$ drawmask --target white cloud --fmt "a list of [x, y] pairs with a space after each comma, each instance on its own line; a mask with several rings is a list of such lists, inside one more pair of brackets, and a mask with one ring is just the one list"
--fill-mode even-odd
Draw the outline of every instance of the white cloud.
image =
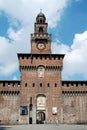
[[17, 57], [16, 57], [14, 52], [16, 52], [14, 47], [15, 46], [11, 44], [8, 39], [4, 38], [5, 37], [0, 37], [0, 75], [6, 75], [10, 74], [16, 70], [18, 65], [17, 61]]
[[52, 53], [53, 53], [56, 54], [54, 53], [61, 54], [66, 54], [69, 50], [70, 49], [69, 46], [56, 41], [54, 44], [53, 42], [51, 47], [52, 49]]
[[8, 75], [13, 73], [14, 71], [15, 73], [15, 69], [16, 71], [18, 66], [14, 61], [13, 63], [6, 65], [0, 66], [0, 75], [8, 76]]
[[22, 29], [17, 31], [16, 31], [11, 28], [9, 28], [8, 33], [9, 38], [15, 41], [20, 41], [21, 39], [22, 32], [23, 30]]
[[5, 11], [6, 13], [10, 15], [14, 18], [15, 18], [21, 21], [23, 25], [29, 24], [27, 25], [32, 25], [34, 21], [36, 16], [40, 10], [41, 8], [45, 14], [46, 14], [48, 22], [49, 22], [49, 26], [52, 27], [56, 26], [57, 22], [61, 20], [60, 19], [64, 9], [66, 8], [68, 4], [68, 0], [31, 0], [33, 1], [25, 0], [14, 0], [16, 1], [8, 0], [0, 0], [0, 9]]
[[67, 74], [68, 79], [70, 75], [71, 76], [72, 76], [76, 74], [82, 75], [84, 78], [85, 79], [87, 79], [87, 31], [86, 31], [81, 34], [76, 34], [74, 38], [73, 43], [70, 49], [71, 49], [71, 51], [67, 53], [64, 59], [64, 67], [63, 74], [64, 78], [65, 78]]
[[76, 75], [83, 75], [81, 76], [85, 79], [87, 79], [87, 31], [82, 32], [84, 33], [79, 34], [75, 34], [72, 45], [71, 46], [70, 48], [68, 45], [67, 45], [60, 43], [60, 41], [57, 42], [52, 44], [52, 52], [54, 53], [61, 54], [65, 54], [63, 67], [63, 74], [62, 72], [63, 79], [70, 79], [70, 77], [74, 77]]

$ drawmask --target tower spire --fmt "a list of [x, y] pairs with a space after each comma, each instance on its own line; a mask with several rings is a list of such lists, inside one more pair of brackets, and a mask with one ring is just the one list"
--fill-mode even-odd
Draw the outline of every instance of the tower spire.
[[42, 9], [40, 9], [40, 13], [42, 13]]

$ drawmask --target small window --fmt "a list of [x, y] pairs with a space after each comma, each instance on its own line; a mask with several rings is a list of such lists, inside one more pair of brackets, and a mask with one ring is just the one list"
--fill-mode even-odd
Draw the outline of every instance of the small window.
[[48, 82], [47, 86], [50, 87], [50, 84]]
[[34, 84], [33, 82], [32, 87], [35, 87], [35, 83]]
[[40, 87], [42, 87], [42, 83], [40, 83]]
[[5, 86], [5, 83], [3, 83], [3, 86]]
[[25, 83], [25, 87], [27, 87], [27, 83]]
[[43, 22], [41, 18], [40, 21], [41, 24]]
[[57, 87], [57, 83], [55, 83], [55, 87]]

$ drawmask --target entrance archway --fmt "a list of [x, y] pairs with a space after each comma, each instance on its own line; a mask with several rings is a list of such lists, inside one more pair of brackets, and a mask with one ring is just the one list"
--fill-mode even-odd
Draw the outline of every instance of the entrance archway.
[[45, 120], [45, 113], [43, 111], [39, 111], [37, 114], [37, 124], [43, 124]]

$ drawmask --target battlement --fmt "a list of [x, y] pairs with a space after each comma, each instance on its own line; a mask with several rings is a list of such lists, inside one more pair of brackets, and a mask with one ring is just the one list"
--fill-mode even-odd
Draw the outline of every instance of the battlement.
[[62, 93], [65, 94], [87, 94], [87, 81], [62, 81]]
[[3, 81], [4, 80], [0, 81], [0, 95], [13, 95], [17, 94], [17, 96], [20, 92], [20, 81], [14, 81], [16, 80], [11, 81], [9, 80]]

